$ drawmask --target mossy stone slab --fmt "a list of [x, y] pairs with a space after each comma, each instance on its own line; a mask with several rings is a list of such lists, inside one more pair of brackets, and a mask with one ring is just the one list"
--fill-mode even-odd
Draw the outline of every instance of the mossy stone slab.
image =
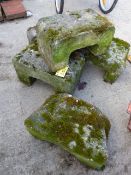
[[104, 70], [105, 74], [104, 75], [104, 81], [111, 83], [115, 82], [122, 72], [126, 65], [126, 62], [130, 46], [128, 43], [120, 39], [116, 38], [114, 38], [110, 46], [104, 55], [95, 56], [90, 52], [88, 48], [85, 49], [85, 57], [96, 65], [100, 67]]
[[78, 11], [70, 12], [63, 14], [54, 15], [54, 16], [45, 17], [39, 20], [36, 26], [38, 45], [40, 53], [42, 54], [49, 68], [52, 72], [54, 72], [69, 64], [68, 63], [70, 54], [75, 50], [86, 47], [87, 46], [91, 46], [95, 45], [96, 46], [90, 48], [94, 54], [100, 54], [104, 52], [110, 44], [112, 40], [114, 33], [115, 29], [112, 23], [107, 20], [108, 19], [100, 15], [94, 11], [90, 9], [85, 9], [87, 10], [82, 10]]
[[25, 125], [30, 134], [37, 138], [41, 140], [45, 140], [58, 145], [73, 155], [82, 162], [89, 166], [93, 168], [100, 169], [105, 165], [108, 157], [108, 155], [106, 143], [111, 125], [109, 121], [106, 117], [99, 109], [92, 105], [88, 103], [78, 99], [68, 94], [55, 94], [48, 98], [44, 104], [35, 112], [31, 116], [25, 120]]
[[16, 55], [17, 56], [13, 59], [13, 63], [17, 73], [18, 77], [24, 84], [29, 85], [30, 85], [37, 79], [41, 80], [50, 85], [58, 92], [62, 92], [73, 93], [74, 90], [80, 78], [83, 68], [85, 64], [85, 60], [84, 55], [80, 52], [78, 51], [74, 53], [70, 56], [69, 67], [68, 71], [66, 73], [65, 77], [63, 78], [55, 75], [55, 73], [51, 73], [48, 68], [48, 67], [44, 61], [43, 57], [42, 59], [41, 57], [38, 50], [37, 42], [35, 41], [34, 41], [25, 49], [20, 53]]

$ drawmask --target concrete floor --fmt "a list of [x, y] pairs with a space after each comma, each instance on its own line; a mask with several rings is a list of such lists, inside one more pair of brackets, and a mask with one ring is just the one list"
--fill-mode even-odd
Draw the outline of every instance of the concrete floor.
[[[97, 68], [91, 65], [87, 65], [81, 79], [87, 82], [87, 87], [82, 91], [76, 90], [74, 95], [96, 105], [107, 115], [108, 115], [112, 125], [108, 146], [109, 150], [109, 159], [106, 168], [102, 171], [98, 172], [90, 169], [82, 164], [73, 157], [58, 147], [48, 143], [37, 140], [29, 135], [23, 124], [25, 119], [44, 102], [47, 97], [54, 93], [53, 89], [48, 85], [38, 81], [33, 86], [27, 87], [18, 81], [15, 71], [11, 62], [13, 56], [23, 48], [27, 44], [26, 31], [28, 27], [35, 25], [38, 19], [42, 17], [55, 14], [55, 9], [53, 4], [53, 0], [25, 0], [24, 3], [27, 9], [31, 10], [33, 13], [33, 17], [26, 19], [17, 20], [0, 24], [0, 175], [88, 175], [131, 175], [131, 134], [126, 129], [129, 116], [126, 112], [128, 103], [131, 99], [131, 65], [128, 63], [126, 68], [118, 80], [112, 85], [103, 82], [102, 77], [103, 73]], [[116, 8], [111, 14], [107, 15], [114, 23], [116, 27], [116, 36], [131, 42], [131, 36], [130, 32], [131, 28], [131, 1], [124, 0], [120, 0]], [[81, 9], [91, 7], [99, 12], [97, 1], [85, 0], [65, 0], [65, 10]]]

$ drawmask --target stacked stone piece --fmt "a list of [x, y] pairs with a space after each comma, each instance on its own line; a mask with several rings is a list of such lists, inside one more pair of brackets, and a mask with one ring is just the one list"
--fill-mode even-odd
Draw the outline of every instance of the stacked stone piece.
[[[31, 85], [37, 78], [49, 84], [54, 87], [57, 92], [62, 92], [73, 93], [76, 86], [79, 81], [81, 74], [87, 58], [83, 52], [82, 48], [86, 47], [95, 55], [100, 55], [106, 52], [108, 48], [112, 41], [114, 35], [115, 29], [112, 23], [107, 20], [107, 18], [101, 16], [94, 11], [90, 9], [75, 11], [60, 15], [56, 15], [40, 19], [35, 27], [28, 30], [27, 32], [29, 44], [21, 53], [17, 54], [13, 61], [18, 77], [24, 84]], [[68, 69], [64, 77], [60, 77], [55, 73], [66, 66], [68, 66]]]
[[45, 60], [48, 65], [50, 70], [54, 72], [68, 65], [69, 59], [70, 54], [75, 50], [89, 46], [96, 46], [92, 48], [92, 51], [98, 54], [104, 53], [104, 52], [110, 44], [112, 40], [115, 30], [114, 26], [107, 19], [107, 18], [101, 16], [94, 11], [90, 9], [86, 10], [77, 11], [73, 12], [69, 12], [68, 14], [56, 15], [49, 17], [43, 18], [39, 20], [36, 26], [37, 34], [38, 45], [40, 53], [44, 56]]
[[117, 38], [113, 38], [111, 44], [107, 50], [104, 54], [95, 56], [95, 55], [91, 53], [91, 51], [87, 48], [84, 49], [85, 53], [85, 58], [89, 61], [90, 61], [94, 64], [101, 68], [104, 72], [104, 80], [105, 82], [114, 83], [120, 75], [126, 66], [126, 63], [130, 46], [128, 43], [122, 40]]
[[13, 61], [18, 77], [23, 83], [27, 85], [31, 85], [35, 80], [35, 79], [39, 79], [49, 84], [53, 87], [54, 87], [55, 91], [60, 92], [64, 92], [73, 93], [77, 84], [79, 80], [83, 69], [85, 64], [85, 58], [83, 53], [79, 51], [75, 52], [76, 53], [71, 54], [70, 59], [68, 64], [69, 68], [64, 78], [57, 76], [54, 72], [50, 73], [49, 69], [43, 58], [40, 55], [38, 50], [37, 43], [36, 41], [32, 41], [32, 43], [27, 46], [22, 52], [16, 55], [15, 59], [13, 59]]

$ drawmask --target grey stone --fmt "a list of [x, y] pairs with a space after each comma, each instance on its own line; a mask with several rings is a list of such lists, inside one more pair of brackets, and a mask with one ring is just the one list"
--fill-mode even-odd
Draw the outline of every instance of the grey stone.
[[16, 55], [17, 56], [13, 59], [13, 63], [17, 73], [19, 80], [28, 85], [30, 85], [36, 80], [34, 79], [39, 79], [49, 84], [54, 87], [56, 91], [63, 92], [73, 93], [74, 90], [78, 82], [84, 66], [85, 64], [85, 59], [83, 54], [79, 51], [78, 51], [71, 55], [69, 63], [69, 67], [64, 78], [58, 76], [53, 73], [50, 72], [47, 65], [41, 57], [38, 50], [36, 41], [31, 44], [25, 49], [20, 53]]
[[85, 57], [96, 65], [102, 68], [103, 71], [104, 69], [104, 81], [111, 83], [115, 82], [121, 74], [126, 66], [127, 57], [129, 52], [130, 46], [127, 42], [117, 38], [114, 38], [110, 46], [107, 51], [103, 55], [95, 56], [90, 52], [88, 48], [85, 49]]

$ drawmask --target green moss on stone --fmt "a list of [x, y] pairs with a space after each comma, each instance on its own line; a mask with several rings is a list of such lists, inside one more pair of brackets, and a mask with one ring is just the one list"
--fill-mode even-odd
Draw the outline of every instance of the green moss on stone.
[[50, 28], [49, 30], [48, 28], [48, 32], [46, 34], [45, 38], [46, 42], [50, 42], [49, 41], [51, 42], [58, 36], [59, 32], [60, 31], [54, 30]]
[[73, 11], [75, 12], [70, 12], [70, 15], [75, 17], [75, 18], [79, 19], [81, 16], [79, 12]]
[[56, 15], [40, 19], [36, 26], [37, 32], [37, 37], [38, 45], [40, 53], [44, 56], [45, 60], [45, 61], [48, 65], [50, 70], [54, 72], [68, 65], [69, 61], [70, 54], [75, 50], [89, 46], [94, 46], [92, 49], [93, 52], [99, 54], [104, 53], [107, 48], [110, 44], [113, 36], [114, 34], [114, 27], [106, 18], [101, 16], [94, 11], [90, 9], [83, 10], [71, 12], [67, 13], [69, 14]]
[[90, 104], [83, 101], [84, 100], [79, 100], [75, 98], [68, 94], [56, 94], [47, 99], [46, 101], [41, 107], [28, 118], [25, 121], [25, 125], [28, 131], [34, 136], [39, 139], [48, 141], [56, 144], [60, 146], [75, 156], [81, 161], [87, 165], [93, 168], [102, 168], [105, 164], [107, 159], [106, 138], [106, 134], [109, 135], [110, 126], [110, 122], [97, 108]]
[[96, 65], [100, 67], [104, 70], [105, 74], [104, 75], [104, 80], [111, 83], [115, 82], [122, 72], [126, 65], [126, 62], [130, 46], [128, 43], [120, 39], [116, 38], [114, 38], [111, 43], [110, 47], [108, 49], [105, 53], [101, 55], [95, 56], [90, 52], [91, 50], [87, 48], [85, 50], [85, 57]]

